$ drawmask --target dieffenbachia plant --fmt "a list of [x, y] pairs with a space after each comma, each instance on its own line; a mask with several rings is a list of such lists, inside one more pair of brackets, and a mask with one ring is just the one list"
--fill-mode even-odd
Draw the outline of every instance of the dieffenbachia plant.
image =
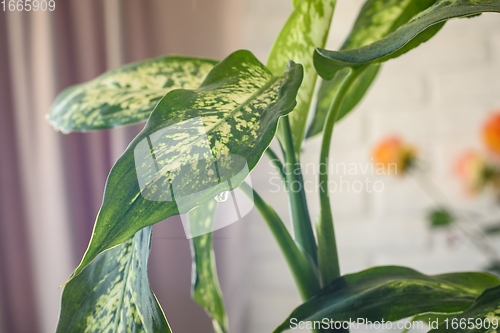
[[[327, 183], [330, 145], [335, 123], [355, 108], [374, 80], [383, 62], [400, 56], [433, 37], [449, 19], [476, 16], [484, 12], [500, 12], [500, 0], [367, 0], [341, 50], [329, 51], [324, 49], [336, 2], [332, 0], [293, 0], [294, 10], [271, 50], [266, 67], [248, 51], [236, 51], [221, 61], [191, 57], [167, 56], [125, 66], [111, 71], [89, 82], [68, 88], [56, 100], [48, 118], [55, 128], [64, 132], [96, 130], [147, 121], [144, 128], [130, 144], [111, 170], [107, 180], [102, 206], [98, 214], [89, 248], [63, 290], [61, 315], [56, 332], [171, 332], [162, 310], [149, 286], [147, 272], [152, 225], [173, 215], [189, 216], [188, 230], [211, 230], [219, 199], [237, 188], [251, 198], [273, 234], [291, 271], [303, 302], [274, 332], [290, 330], [290, 319], [313, 321], [328, 318], [343, 323], [354, 317], [363, 317], [371, 320], [438, 317], [459, 321], [464, 318], [478, 320], [500, 318], [500, 279], [486, 273], [462, 273], [428, 276], [404, 267], [378, 267], [341, 277], [328, 190], [319, 191], [321, 214], [316, 224], [311, 220], [304, 191], [294, 191], [291, 186], [297, 182], [304, 189], [299, 156], [305, 139], [323, 134], [320, 157], [320, 183]], [[218, 281], [210, 231], [190, 239], [193, 258], [193, 297], [212, 319], [215, 333], [228, 333], [228, 322]], [[289, 232], [274, 209], [244, 181], [265, 153], [272, 159], [288, 189], [293, 234]], [[485, 326], [456, 327], [453, 332], [489, 332]], [[277, 135], [285, 161], [268, 147]], [[322, 78], [316, 104], [311, 106], [318, 73]], [[432, 332], [451, 332], [448, 327], [440, 326]], [[327, 332], [322, 328], [315, 328], [314, 332]]]

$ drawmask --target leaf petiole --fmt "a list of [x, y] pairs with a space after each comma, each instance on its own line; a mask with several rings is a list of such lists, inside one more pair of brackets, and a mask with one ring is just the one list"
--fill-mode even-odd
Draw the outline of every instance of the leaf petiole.
[[301, 167], [299, 158], [295, 151], [294, 146], [290, 123], [288, 116], [280, 118], [281, 126], [283, 133], [283, 139], [285, 155], [285, 164], [284, 168], [286, 177], [286, 183], [292, 220], [294, 234], [294, 238], [298, 244], [317, 266], [317, 247], [308, 210]]
[[258, 193], [253, 189], [247, 183], [243, 182], [239, 188], [249, 197], [253, 196], [255, 206], [262, 216], [269, 228], [281, 250], [291, 271], [300, 294], [303, 301], [305, 301], [316, 295], [320, 288], [318, 274], [314, 267], [303, 252], [299, 248], [288, 232], [288, 230], [274, 209], [262, 199]]
[[319, 177], [320, 213], [321, 211], [317, 226], [318, 244], [318, 259], [322, 282], [322, 285], [326, 285], [336, 278], [340, 276], [340, 270], [335, 235], [332, 212], [330, 201], [328, 185], [329, 155], [333, 130], [343, 102], [349, 89], [360, 73], [363, 71], [364, 67], [356, 69], [352, 69], [342, 82], [331, 105], [324, 128], [323, 138], [320, 155]]

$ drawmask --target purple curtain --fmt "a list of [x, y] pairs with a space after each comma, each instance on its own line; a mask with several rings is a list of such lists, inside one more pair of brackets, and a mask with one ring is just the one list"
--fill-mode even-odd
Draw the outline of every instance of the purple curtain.
[[[56, 1], [56, 10], [42, 18], [30, 12], [9, 16], [13, 13], [0, 11], [0, 333], [48, 333], [55, 329], [57, 308], [61, 290], [56, 289], [65, 279], [47, 282], [54, 290], [43, 291], [55, 296], [53, 301], [41, 299], [39, 273], [59, 265], [58, 258], [44, 258], [48, 264], [40, 268], [41, 252], [36, 250], [50, 245], [51, 239], [44, 239], [37, 245], [29, 241], [35, 237], [30, 229], [36, 223], [31, 206], [44, 206], [43, 202], [33, 202], [46, 195], [51, 187], [48, 176], [61, 180], [61, 192], [65, 202], [55, 202], [53, 207], [61, 206], [61, 217], [53, 217], [69, 230], [69, 248], [63, 250], [68, 253], [74, 269], [85, 251], [101, 201], [106, 177], [115, 160], [143, 125], [135, 125], [123, 129], [65, 135], [58, 133], [43, 134], [50, 125], [41, 121], [46, 110], [22, 108], [23, 97], [27, 100], [27, 105], [36, 105], [35, 96], [19, 96], [19, 86], [13, 83], [19, 74], [25, 71], [31, 86], [20, 86], [36, 92], [47, 74], [47, 82], [54, 82], [54, 96], [43, 96], [52, 100], [56, 93], [71, 85], [86, 81], [117, 65], [170, 53], [222, 58], [237, 48], [234, 35], [240, 28], [233, 26], [236, 2], [231, 0], [190, 1], [180, 0], [110, 0]], [[150, 276], [152, 285], [173, 329], [178, 332], [206, 332], [211, 325], [203, 310], [190, 300], [191, 261], [188, 241], [184, 238], [182, 224], [174, 218], [156, 225], [150, 262]], [[38, 60], [45, 55], [32, 53], [43, 47], [40, 42], [51, 46], [47, 63], [53, 64], [53, 71], [43, 72], [41, 81], [31, 80], [34, 72], [40, 70]], [[24, 134], [15, 131], [25, 126], [22, 120], [27, 118], [36, 118], [42, 132], [33, 130], [33, 139], [19, 140]], [[31, 140], [37, 151], [31, 166], [26, 166], [21, 154]], [[43, 161], [43, 165], [56, 166], [36, 173], [37, 177], [29, 178], [20, 170], [39, 167], [37, 161]], [[39, 40], [38, 24], [49, 25], [49, 40]], [[35, 194], [31, 193], [26, 183], [35, 178], [42, 178]], [[61, 159], [53, 160], [46, 149], [57, 151]], [[36, 139], [41, 135], [49, 135], [53, 139], [45, 141]], [[62, 276], [68, 277], [71, 272], [64, 268]], [[23, 46], [21, 54], [12, 44]], [[16, 30], [20, 25], [26, 30], [21, 34]], [[49, 198], [43, 200], [60, 200], [56, 197]]]

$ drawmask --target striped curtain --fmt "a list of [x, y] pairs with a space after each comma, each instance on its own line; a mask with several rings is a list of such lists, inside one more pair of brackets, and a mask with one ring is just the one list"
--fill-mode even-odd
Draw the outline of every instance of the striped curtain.
[[[61, 290], [57, 287], [65, 282], [85, 251], [102, 198], [106, 176], [115, 161], [143, 125], [138, 125], [106, 131], [65, 135], [55, 132], [45, 120], [45, 116], [58, 92], [70, 85], [85, 81], [121, 64], [170, 53], [222, 58], [239, 47], [239, 0], [57, 0], [54, 12], [0, 12], [0, 333], [50, 333], [55, 331], [59, 312]], [[211, 322], [189, 297], [190, 267], [189, 245], [183, 234], [181, 223], [174, 218], [155, 226], [150, 267], [151, 282], [174, 330], [178, 332], [206, 332]], [[221, 260], [220, 265], [222, 269], [231, 265]]]

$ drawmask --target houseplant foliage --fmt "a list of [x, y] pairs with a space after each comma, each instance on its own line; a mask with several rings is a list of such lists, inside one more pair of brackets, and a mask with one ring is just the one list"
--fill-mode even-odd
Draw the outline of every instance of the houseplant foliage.
[[[304, 191], [293, 191], [290, 184], [301, 181], [300, 154], [305, 138], [322, 134], [320, 182], [327, 183], [330, 145], [335, 123], [353, 109], [371, 85], [383, 62], [402, 55], [433, 37], [449, 19], [473, 16], [486, 12], [500, 12], [500, 0], [367, 0], [341, 50], [329, 51], [324, 49], [335, 6], [335, 0], [294, 0], [294, 10], [270, 52], [266, 67], [248, 51], [236, 51], [220, 62], [208, 59], [169, 56], [130, 65], [111, 71], [88, 83], [69, 88], [58, 97], [48, 119], [54, 127], [65, 132], [95, 130], [140, 122], [147, 119], [146, 125], [115, 164], [108, 177], [102, 206], [98, 214], [91, 241], [84, 257], [65, 287], [62, 299], [62, 310], [57, 332], [170, 332], [167, 322], [147, 282], [147, 261], [151, 236], [151, 225], [171, 216], [189, 212], [191, 227], [211, 225], [217, 203], [214, 199], [219, 193], [240, 187], [244, 193], [254, 198], [254, 203], [272, 232], [289, 266], [304, 304], [298, 307], [291, 316], [312, 320], [325, 316], [342, 322], [358, 315], [374, 319], [394, 320], [435, 312], [453, 317], [480, 318], [496, 316], [500, 305], [498, 279], [485, 273], [460, 273], [437, 276], [427, 276], [403, 267], [380, 267], [341, 277], [328, 190], [319, 190], [321, 213], [316, 224], [310, 218]], [[210, 233], [192, 239], [194, 273], [193, 298], [212, 316], [215, 332], [228, 332], [227, 321], [216, 273]], [[293, 237], [271, 206], [243, 181], [264, 154], [270, 156], [287, 186], [293, 230]], [[238, 156], [244, 159], [246, 169], [230, 157], [217, 184], [208, 184], [203, 176], [211, 162], [222, 163], [222, 156]], [[138, 172], [143, 166], [134, 163], [149, 154], [153, 156], [157, 173], [147, 173], [142, 180]], [[189, 193], [188, 200], [160, 200], [176, 183]], [[275, 135], [280, 140], [284, 161], [268, 147]], [[311, 104], [318, 73], [323, 79], [315, 108]], [[154, 134], [169, 128], [163, 141], [155, 141]], [[182, 172], [170, 172], [180, 165], [197, 165]], [[484, 332], [484, 327], [454, 330], [462, 332]], [[275, 332], [281, 332], [290, 328], [286, 320]], [[202, 149], [201, 137], [210, 144], [208, 149]], [[373, 306], [373, 299], [384, 300], [379, 306]], [[195, 127], [193, 123], [202, 124], [203, 134]]]

